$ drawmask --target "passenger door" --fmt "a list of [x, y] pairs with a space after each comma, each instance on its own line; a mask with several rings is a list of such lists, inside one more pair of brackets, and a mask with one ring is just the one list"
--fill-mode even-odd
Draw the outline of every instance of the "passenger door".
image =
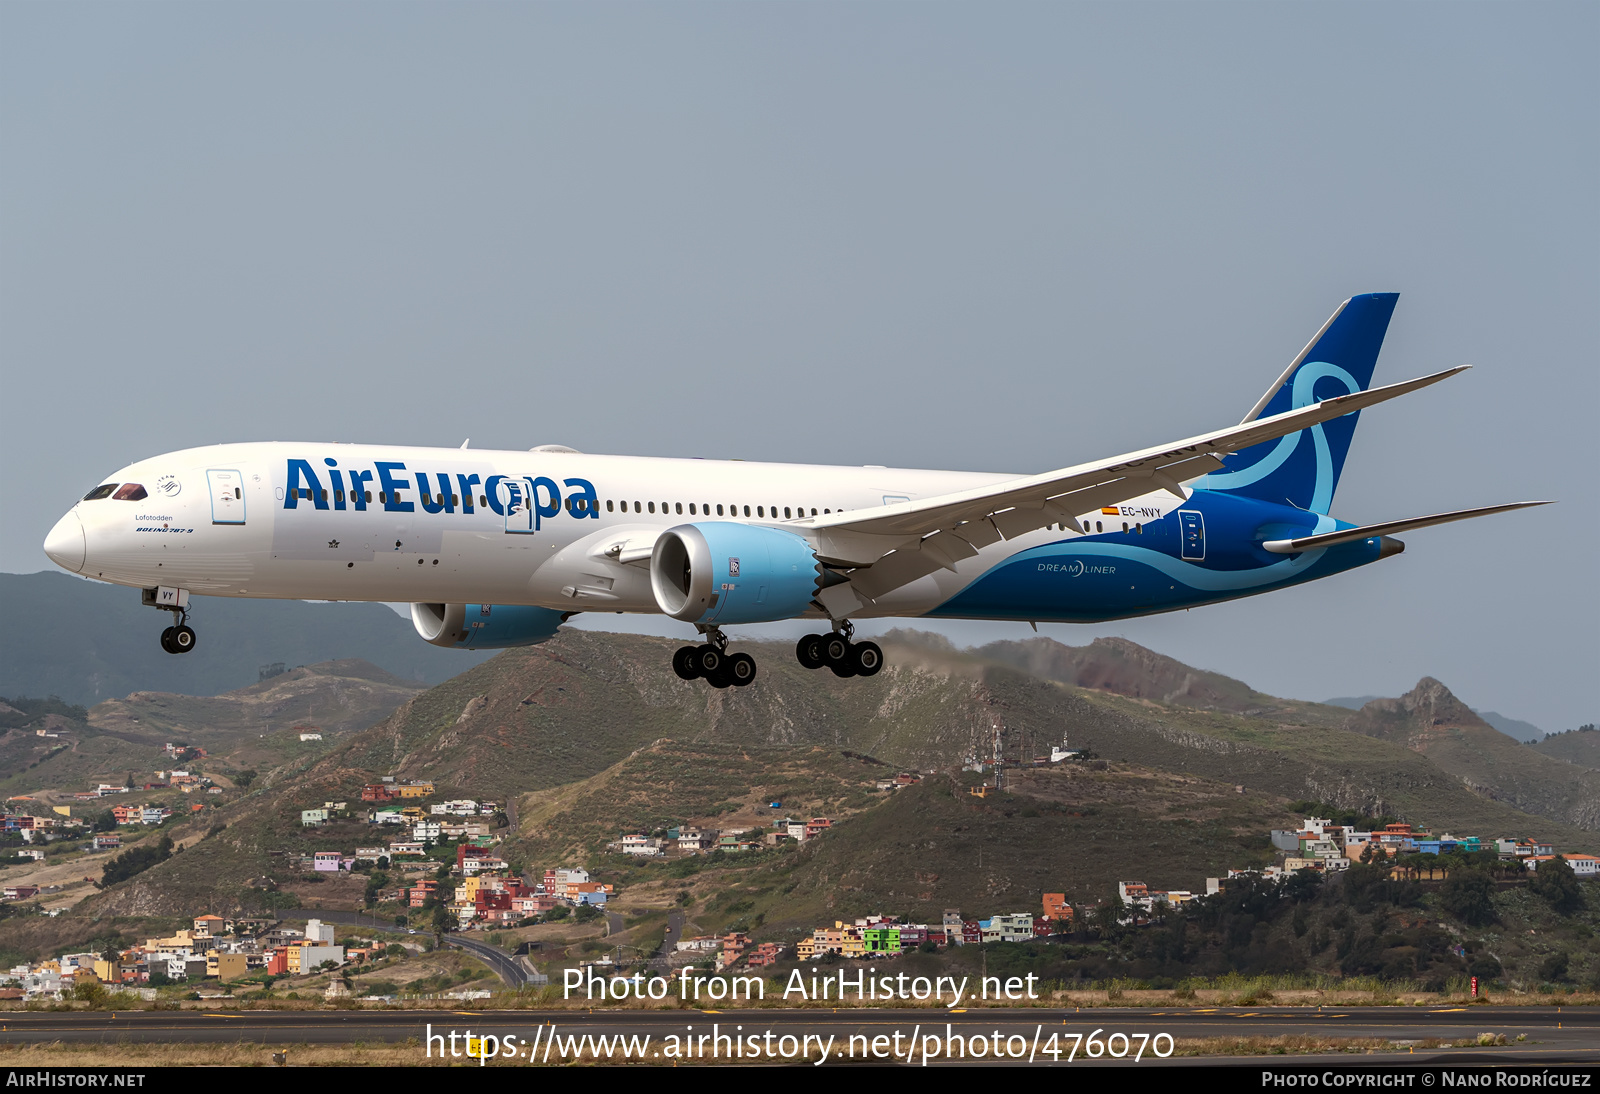
[[212, 524], [245, 525], [245, 502], [242, 492], [242, 475], [236, 470], [211, 469], [206, 472], [211, 503]]
[[534, 512], [534, 493], [532, 481], [526, 478], [505, 478], [497, 486], [497, 498], [504, 511], [504, 531], [509, 534], [530, 534], [535, 531]]

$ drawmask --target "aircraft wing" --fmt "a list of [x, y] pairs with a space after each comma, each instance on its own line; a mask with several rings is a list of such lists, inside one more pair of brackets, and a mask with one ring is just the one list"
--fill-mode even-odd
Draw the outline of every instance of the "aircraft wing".
[[[823, 561], [841, 567], [855, 567], [849, 587], [869, 600], [974, 554], [988, 544], [1058, 523], [1082, 532], [1076, 516], [1128, 500], [1160, 488], [1186, 499], [1181, 483], [1221, 469], [1223, 456], [1365, 408], [1434, 384], [1471, 367], [1462, 366], [1424, 377], [1328, 399], [1293, 410], [1161, 446], [989, 486], [912, 501], [809, 518], [784, 525], [807, 537]], [[839, 607], [855, 610], [843, 599]]]

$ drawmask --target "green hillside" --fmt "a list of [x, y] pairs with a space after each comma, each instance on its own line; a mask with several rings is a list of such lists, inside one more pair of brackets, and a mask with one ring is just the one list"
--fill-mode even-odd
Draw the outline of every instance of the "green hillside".
[[[743, 828], [766, 830], [774, 817], [849, 816], [882, 804], [886, 794], [873, 786], [896, 770], [870, 758], [818, 746], [759, 746], [731, 749], [659, 741], [586, 780], [527, 795], [519, 801], [518, 837], [512, 845], [528, 862], [583, 862], [604, 854], [604, 846], [626, 832], [650, 832], [687, 823], [727, 830]], [[772, 810], [772, 801], [783, 802], [782, 810]]]
[[[1265, 831], [1291, 823], [1286, 804], [1301, 799], [1398, 817], [1462, 835], [1541, 835], [1567, 850], [1600, 851], [1600, 833], [1528, 814], [1470, 786], [1406, 744], [1339, 728], [1350, 713], [1335, 707], [1278, 701], [1216, 682], [1176, 688], [1180, 702], [1149, 697], [1174, 694], [1174, 663], [1102, 642], [1074, 655], [1076, 670], [1117, 685], [1122, 694], [1076, 687], [909, 633], [885, 639], [888, 667], [874, 678], [844, 680], [798, 668], [787, 646], [754, 647], [763, 671], [751, 688], [718, 691], [676, 679], [666, 667], [674, 643], [657, 638], [565, 631], [543, 646], [509, 651], [403, 703], [390, 717], [315, 751], [282, 755], [247, 796], [206, 813], [228, 829], [90, 902], [107, 913], [176, 914], [205, 902], [222, 909], [269, 899], [242, 887], [249, 878], [268, 878], [284, 892], [310, 893], [283, 863], [301, 850], [348, 849], [378, 837], [369, 827], [298, 830], [299, 809], [357, 795], [361, 783], [383, 773], [431, 779], [442, 796], [491, 797], [515, 804], [519, 834], [506, 850], [531, 865], [609, 861], [598, 849], [623, 832], [703, 819], [725, 828], [765, 819], [763, 799], [787, 800], [785, 811], [838, 813], [840, 829], [806, 852], [768, 855], [787, 874], [768, 884], [772, 918], [817, 913], [823, 900], [855, 912], [1003, 900], [1031, 908], [1044, 889], [1100, 897], [1122, 876], [1167, 888], [1200, 888], [1207, 876], [1266, 858]], [[1032, 758], [1061, 741], [1090, 749], [1109, 764], [1105, 772], [1013, 769], [1007, 798], [972, 799], [952, 772], [974, 757]], [[918, 787], [888, 795], [869, 789], [874, 780], [897, 770], [937, 772]], [[631, 886], [649, 882], [648, 866], [617, 862]], [[1143, 684], [1133, 670], [1143, 663], [1153, 675]]]
[[[245, 769], [271, 769], [321, 754], [339, 737], [371, 725], [423, 690], [422, 685], [393, 676], [364, 661], [347, 659], [289, 670], [240, 690], [219, 696], [198, 697], [156, 692], [136, 692], [122, 699], [110, 700], [72, 716], [50, 715], [44, 720], [56, 737], [38, 737], [33, 720], [0, 736], [0, 789], [10, 794], [52, 791], [67, 796], [103, 781], [122, 785], [131, 775], [136, 786], [152, 780], [154, 771], [178, 765], [163, 749], [166, 743], [182, 743], [205, 749], [210, 755], [198, 765], [212, 775]], [[301, 728], [322, 732], [324, 742], [300, 742]]]
[[1554, 759], [1600, 771], [1600, 734], [1591, 724], [1577, 729], [1549, 735], [1526, 746]]
[[1600, 772], [1561, 762], [1498, 731], [1482, 720], [1437, 681], [1426, 677], [1409, 694], [1396, 699], [1376, 700], [1365, 705], [1345, 726], [1350, 730], [1400, 745], [1426, 756], [1431, 762], [1483, 796], [1507, 802], [1527, 812], [1556, 819], [1588, 829], [1600, 829]]

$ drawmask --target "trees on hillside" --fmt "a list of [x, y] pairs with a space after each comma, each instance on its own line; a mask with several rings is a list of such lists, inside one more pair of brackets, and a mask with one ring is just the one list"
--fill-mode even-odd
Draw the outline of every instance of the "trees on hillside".
[[1586, 908], [1586, 901], [1575, 874], [1568, 862], [1559, 855], [1541, 863], [1530, 881], [1529, 886], [1532, 891], [1545, 899], [1557, 913], [1566, 916]]
[[174, 845], [171, 835], [163, 834], [158, 843], [133, 848], [114, 858], [105, 867], [98, 887], [105, 888], [134, 876], [171, 857]]
[[1468, 925], [1477, 926], [1493, 922], [1497, 918], [1491, 900], [1494, 883], [1488, 871], [1476, 869], [1454, 871], [1439, 891], [1439, 901], [1445, 910]]

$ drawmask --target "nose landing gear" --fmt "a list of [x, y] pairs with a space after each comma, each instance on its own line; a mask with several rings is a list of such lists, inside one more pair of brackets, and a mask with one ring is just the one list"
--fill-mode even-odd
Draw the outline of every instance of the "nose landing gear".
[[160, 646], [170, 654], [183, 654], [193, 650], [198, 640], [195, 631], [186, 624], [187, 612], [181, 609], [172, 609], [175, 624], [166, 628], [160, 636]]
[[187, 625], [189, 594], [187, 590], [175, 587], [162, 586], [142, 589], [142, 604], [172, 613], [173, 625], [166, 628], [159, 637], [162, 649], [171, 654], [180, 654], [190, 652], [198, 642], [195, 631]]

